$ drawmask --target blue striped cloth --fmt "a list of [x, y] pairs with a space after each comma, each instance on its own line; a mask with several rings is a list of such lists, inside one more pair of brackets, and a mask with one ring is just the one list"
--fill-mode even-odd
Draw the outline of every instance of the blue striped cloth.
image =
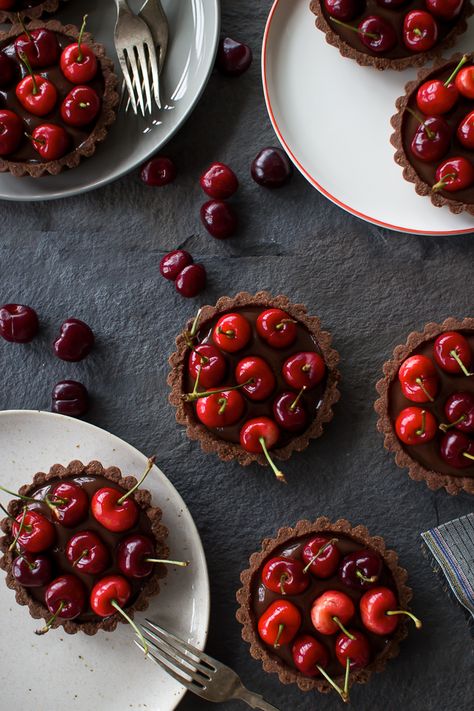
[[454, 596], [467, 611], [474, 621], [474, 512], [429, 530], [421, 534], [424, 544], [432, 555], [435, 563], [434, 568], [435, 572], [442, 572]]

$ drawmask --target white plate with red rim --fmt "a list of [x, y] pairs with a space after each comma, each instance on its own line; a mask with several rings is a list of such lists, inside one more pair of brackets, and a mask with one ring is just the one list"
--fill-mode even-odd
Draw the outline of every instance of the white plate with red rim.
[[[47, 176], [36, 179], [28, 177], [18, 178], [6, 173], [0, 173], [0, 199], [23, 201], [49, 200], [76, 195], [98, 188], [115, 180], [139, 165], [163, 146], [185, 122], [199, 99], [213, 68], [220, 30], [220, 0], [161, 0], [170, 26], [170, 41], [161, 79], [163, 109], [154, 111], [151, 117], [137, 117], [131, 112], [125, 113], [123, 105], [105, 140], [91, 158], [85, 160], [76, 168], [65, 171], [56, 176]], [[87, 28], [98, 42], [106, 47], [108, 56], [114, 60], [117, 74], [120, 75], [113, 40], [116, 11], [115, 0], [84, 0], [65, 3], [55, 16], [62, 23], [80, 25], [84, 14], [88, 14]], [[137, 12], [143, 4], [143, 0], [129, 0], [130, 7]]]
[[[129, 625], [120, 623], [113, 633], [99, 632], [91, 638], [84, 634], [68, 635], [60, 627], [41, 637], [34, 634], [43, 621], [31, 618], [27, 607], [16, 604], [14, 592], [5, 586], [4, 573], [0, 571], [0, 608], [3, 614], [0, 629], [0, 648], [3, 652], [0, 669], [1, 707], [7, 709], [26, 706], [39, 710], [62, 711], [66, 709], [112, 711], [131, 709], [147, 709], [151, 711], [173, 711], [185, 693], [185, 689], [144, 656], [133, 642], [134, 635]], [[144, 471], [147, 457], [118, 437], [85, 422], [47, 412], [25, 411], [0, 411], [0, 484], [15, 491], [38, 471], [46, 471], [56, 462], [65, 464], [74, 459], [84, 461], [99, 460], [106, 466], [117, 465], [125, 475], [137, 475]], [[165, 475], [155, 465], [146, 481], [146, 487], [152, 494], [154, 503], [163, 509], [163, 521], [168, 528], [170, 553], [178, 560], [190, 560], [188, 568], [170, 567], [159, 595], [151, 600], [148, 610], [136, 615], [137, 621], [147, 616], [202, 650], [206, 644], [209, 617], [210, 597], [206, 561], [199, 535], [190, 513], [180, 496]], [[11, 498], [1, 492], [0, 499], [4, 505]], [[156, 453], [159, 462], [159, 447]]]
[[[401, 168], [393, 161], [394, 150], [390, 142], [392, 131], [390, 119], [395, 112], [395, 99], [404, 93], [404, 84], [416, 77], [416, 70], [411, 69], [401, 72], [376, 70], [370, 67], [360, 67], [355, 61], [342, 57], [337, 49], [326, 43], [324, 34], [314, 26], [315, 17], [309, 9], [309, 0], [275, 0], [269, 15], [264, 35], [262, 53], [262, 75], [265, 98], [270, 118], [278, 138], [294, 163], [311, 184], [332, 201], [352, 214], [378, 226], [402, 232], [435, 235], [467, 234], [474, 231], [474, 217], [465, 213], [455, 216], [447, 207], [435, 208], [428, 197], [417, 196], [413, 185], [403, 179]], [[456, 47], [446, 53], [447, 58], [456, 51], [471, 51], [474, 22], [472, 17], [467, 32], [461, 36]]]

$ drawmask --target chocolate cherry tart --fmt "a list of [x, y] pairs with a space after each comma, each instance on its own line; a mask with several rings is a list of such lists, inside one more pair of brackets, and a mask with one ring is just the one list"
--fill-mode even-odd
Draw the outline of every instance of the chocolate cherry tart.
[[379, 416], [377, 428], [384, 435], [386, 448], [395, 453], [395, 460], [398, 466], [407, 468], [411, 478], [418, 481], [424, 480], [431, 490], [444, 487], [449, 494], [456, 494], [463, 490], [474, 495], [474, 318], [460, 320], [449, 318], [440, 324], [428, 323], [422, 332], [410, 332], [405, 344], [396, 346], [392, 358], [383, 365], [384, 376], [375, 386], [380, 396], [375, 403], [375, 409]]
[[331, 345], [331, 335], [321, 329], [319, 318], [308, 316], [305, 306], [291, 303], [286, 296], [273, 297], [265, 291], [252, 295], [242, 292], [233, 297], [221, 297], [215, 306], [204, 306], [176, 340], [177, 350], [170, 358], [171, 371], [167, 380], [171, 387], [170, 402], [176, 407], [176, 421], [186, 426], [189, 437], [200, 441], [203, 451], [216, 453], [224, 461], [236, 459], [242, 466], [257, 462], [263, 465], [269, 464], [279, 480], [284, 481], [284, 474], [275, 466], [274, 459], [287, 460], [293, 452], [303, 450], [311, 439], [321, 436], [324, 424], [333, 418], [332, 407], [339, 398], [337, 364], [340, 358]]
[[347, 702], [349, 687], [355, 683], [366, 683], [374, 671], [383, 671], [388, 660], [399, 653], [399, 641], [406, 636], [410, 617], [418, 628], [422, 623], [407, 609], [412, 593], [406, 584], [407, 572], [399, 566], [397, 554], [386, 548], [382, 537], [371, 537], [364, 526], [353, 527], [343, 518], [333, 523], [323, 516], [313, 523], [306, 520], [299, 521], [294, 528], [281, 528], [275, 538], [263, 540], [261, 550], [250, 556], [250, 567], [241, 573], [242, 588], [237, 592], [238, 609], [237, 618], [243, 625], [242, 638], [250, 644], [250, 653], [256, 659], [260, 659], [265, 671], [278, 674], [281, 683], [296, 683], [302, 691], [316, 690], [326, 693], [334, 689]]
[[311, 0], [310, 9], [316, 16], [316, 27], [324, 33], [327, 43], [336, 47], [343, 56], [353, 59], [360, 65], [373, 66], [380, 70], [389, 69], [402, 70], [412, 66], [420, 66], [454, 44], [458, 36], [468, 28], [466, 20], [472, 13], [471, 0]]
[[62, 0], [0, 0], [0, 23], [7, 22], [14, 23], [18, 21], [18, 16], [24, 19], [36, 19], [40, 17], [44, 14], [52, 14], [57, 11]]
[[15, 591], [17, 603], [28, 606], [32, 618], [44, 618], [46, 625], [37, 631], [41, 634], [60, 624], [69, 635], [81, 631], [93, 636], [99, 629], [113, 631], [119, 621], [130, 621], [135, 611], [146, 610], [151, 597], [160, 593], [160, 579], [166, 575], [168, 566], [167, 530], [161, 521], [163, 511], [152, 505], [150, 492], [138, 487], [154, 463], [152, 458], [139, 483], [133, 476], [123, 477], [118, 467], [104, 468], [97, 460], [86, 465], [74, 460], [66, 467], [56, 464], [46, 473], [36, 473], [31, 484], [21, 487], [17, 498], [10, 502], [7, 515], [0, 523], [4, 535], [0, 540], [0, 567], [6, 571], [6, 585]]
[[396, 150], [394, 160], [403, 170], [404, 179], [414, 184], [416, 192], [422, 196], [429, 196], [433, 205], [437, 207], [447, 206], [454, 213], [467, 212], [474, 215], [474, 54], [457, 54], [449, 60], [440, 60], [429, 69], [420, 71], [416, 80], [406, 84], [404, 95], [396, 100], [397, 113], [390, 120], [395, 131], [390, 138]]
[[83, 158], [88, 158], [94, 154], [97, 144], [105, 140], [109, 129], [115, 120], [119, 97], [116, 90], [117, 78], [113, 71], [113, 62], [106, 57], [104, 46], [94, 43], [90, 34], [84, 32], [86, 17], [80, 30], [72, 25], [64, 26], [54, 20], [46, 22], [32, 21], [28, 26], [14, 25], [8, 32], [0, 34], [0, 172], [10, 172], [16, 176], [40, 177], [49, 174], [58, 174], [64, 169], [77, 167]]

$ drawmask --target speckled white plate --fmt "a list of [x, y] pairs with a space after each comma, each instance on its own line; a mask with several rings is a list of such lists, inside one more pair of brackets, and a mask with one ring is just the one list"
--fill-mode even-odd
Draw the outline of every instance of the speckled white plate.
[[[16, 604], [13, 591], [4, 584], [4, 573], [0, 570], [0, 651], [0, 709], [30, 708], [39, 711], [91, 710], [110, 711], [170, 711], [175, 708], [186, 691], [152, 662], [147, 660], [133, 642], [133, 634], [128, 625], [122, 624], [112, 633], [100, 632], [91, 638], [83, 634], [67, 635], [59, 627], [41, 638], [33, 634], [41, 622], [30, 617], [28, 609]], [[146, 457], [124, 441], [109, 433], [82, 421], [45, 412], [29, 411], [2, 411], [0, 415], [0, 483], [13, 490], [28, 482], [37, 471], [48, 470], [53, 463], [67, 463], [75, 458], [83, 461], [100, 460], [105, 466], [116, 465], [126, 474], [138, 474], [144, 470]], [[203, 649], [207, 638], [210, 599], [206, 560], [197, 529], [183, 500], [162, 472], [155, 466], [147, 478], [146, 488], [152, 492], [154, 502], [163, 509], [165, 525], [170, 529], [169, 546], [173, 558], [192, 561], [187, 569], [170, 568], [160, 593], [146, 612], [137, 615], [138, 620], [145, 615]], [[156, 448], [157, 461], [160, 457], [159, 443], [152, 443]], [[9, 497], [1, 493], [0, 500], [5, 504]]]
[[[170, 41], [161, 79], [163, 110], [156, 110], [151, 118], [144, 119], [121, 110], [105, 141], [91, 158], [83, 161], [79, 167], [56, 176], [49, 176], [38, 179], [27, 177], [19, 179], [9, 174], [0, 174], [0, 199], [23, 201], [47, 200], [76, 195], [102, 186], [120, 177], [144, 161], [163, 146], [188, 118], [203, 91], [213, 67], [220, 29], [220, 0], [162, 0], [170, 28]], [[115, 0], [75, 0], [68, 3], [56, 14], [60, 22], [80, 25], [83, 14], [88, 13], [88, 29], [97, 41], [105, 45], [108, 54], [118, 67], [113, 40], [116, 11]], [[135, 12], [142, 6], [143, 0], [129, 0], [130, 6]]]
[[[297, 167], [313, 186], [335, 203], [349, 212], [373, 224], [404, 232], [435, 235], [467, 234], [474, 231], [474, 217], [466, 213], [455, 215], [446, 207], [435, 208], [428, 197], [417, 196], [413, 185], [403, 179], [401, 169], [393, 160], [394, 151], [389, 139], [393, 131], [389, 119], [395, 112], [395, 99], [404, 93], [405, 83], [416, 77], [416, 70], [397, 71], [378, 71], [370, 67], [360, 67], [355, 61], [342, 57], [336, 48], [326, 43], [324, 34], [315, 27], [315, 18], [309, 9], [309, 0], [274, 0], [265, 30], [262, 53], [262, 72], [265, 97], [270, 118], [279, 140]], [[447, 57], [456, 51], [471, 51], [474, 28], [474, 18], [470, 18], [468, 30], [460, 38], [455, 48], [447, 52]]]

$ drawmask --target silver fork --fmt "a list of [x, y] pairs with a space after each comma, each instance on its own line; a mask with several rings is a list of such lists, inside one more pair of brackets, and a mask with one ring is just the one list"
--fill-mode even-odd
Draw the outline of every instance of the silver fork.
[[[145, 116], [144, 92], [146, 97], [147, 110], [152, 113], [152, 101], [151, 94], [153, 89], [155, 101], [159, 102], [158, 85], [158, 66], [155, 48], [151, 31], [143, 20], [131, 12], [126, 0], [116, 0], [118, 13], [115, 28], [115, 46], [130, 98], [133, 111], [137, 115], [137, 104], [139, 105], [143, 116]], [[152, 80], [149, 74], [149, 66], [152, 74]]]
[[[230, 668], [172, 634], [147, 618], [145, 623], [139, 625], [149, 646], [147, 655], [173, 678], [180, 683], [188, 690], [205, 699], [212, 702], [222, 702], [233, 699], [238, 699], [245, 702], [252, 708], [264, 711], [279, 711], [276, 707], [265, 701], [261, 696], [246, 689], [237, 674]], [[138, 647], [143, 650], [142, 644], [135, 640]]]

